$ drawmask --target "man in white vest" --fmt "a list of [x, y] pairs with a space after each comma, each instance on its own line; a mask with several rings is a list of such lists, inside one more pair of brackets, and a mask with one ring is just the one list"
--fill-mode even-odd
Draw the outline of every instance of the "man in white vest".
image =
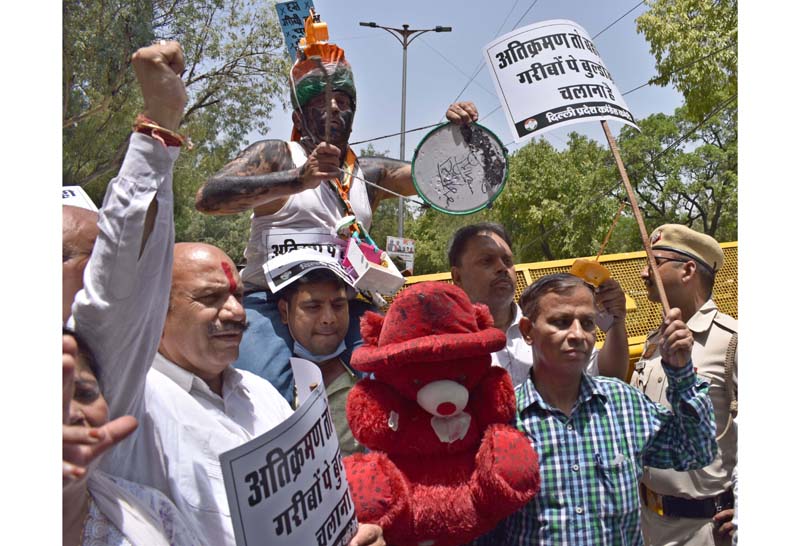
[[[357, 158], [349, 143], [356, 107], [356, 90], [352, 69], [342, 49], [333, 43], [314, 44], [292, 68], [289, 75], [290, 96], [294, 107], [292, 118], [294, 125], [291, 140], [261, 140], [248, 147], [220, 171], [207, 180], [197, 193], [196, 208], [206, 214], [229, 214], [252, 211], [250, 238], [245, 253], [246, 265], [242, 273], [245, 290], [244, 302], [250, 327], [242, 342], [240, 356], [234, 366], [268, 379], [289, 402], [293, 397], [293, 376], [288, 362], [293, 341], [277, 310], [277, 296], [269, 289], [263, 268], [270, 255], [289, 251], [299, 245], [328, 245], [337, 232], [337, 225], [353, 217], [358, 221], [362, 240], [371, 227], [373, 213], [384, 199], [416, 194], [409, 163], [384, 157]], [[359, 319], [367, 309], [377, 310], [365, 301], [354, 299], [350, 302], [350, 319], [343, 360], [349, 363], [349, 356], [361, 342]], [[449, 121], [463, 124], [478, 120], [476, 106], [468, 101], [450, 105], [445, 115]], [[330, 99], [326, 102], [326, 74], [331, 79]], [[318, 57], [324, 71], [311, 56]]]

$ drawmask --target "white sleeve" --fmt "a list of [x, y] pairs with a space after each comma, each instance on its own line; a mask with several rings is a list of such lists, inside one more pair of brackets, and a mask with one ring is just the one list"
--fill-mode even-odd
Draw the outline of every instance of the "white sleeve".
[[[72, 309], [74, 328], [88, 343], [99, 362], [101, 390], [108, 401], [111, 419], [128, 414], [138, 415], [142, 401], [146, 374], [157, 351], [167, 311], [171, 279], [174, 240], [172, 170], [180, 149], [175, 147], [165, 148], [161, 143], [145, 135], [134, 133], [118, 176], [109, 183], [98, 222], [99, 234], [84, 274], [84, 287], [76, 296]], [[152, 231], [140, 256], [146, 213], [155, 198], [157, 211]]]

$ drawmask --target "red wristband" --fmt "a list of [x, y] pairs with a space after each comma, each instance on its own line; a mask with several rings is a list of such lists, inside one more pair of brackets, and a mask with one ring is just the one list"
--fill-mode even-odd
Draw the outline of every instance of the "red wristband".
[[192, 142], [186, 137], [178, 133], [162, 127], [153, 121], [141, 114], [136, 117], [133, 131], [148, 135], [162, 143], [165, 147], [169, 146], [174, 147], [180, 147], [186, 144], [187, 149], [192, 149]]

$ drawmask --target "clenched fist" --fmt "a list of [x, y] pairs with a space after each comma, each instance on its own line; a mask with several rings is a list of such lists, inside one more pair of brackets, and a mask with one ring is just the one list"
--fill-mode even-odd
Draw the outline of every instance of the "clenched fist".
[[663, 330], [660, 342], [660, 352], [663, 364], [676, 368], [683, 368], [691, 359], [691, 353], [693, 345], [693, 337], [692, 333], [681, 319], [681, 311], [677, 308], [671, 308], [667, 314], [662, 325]]
[[162, 41], [160, 43], [139, 49], [132, 55], [132, 63], [141, 88], [145, 106], [144, 115], [166, 129], [177, 131], [187, 100], [187, 96], [184, 84], [180, 77], [184, 69], [184, 57], [180, 44], [175, 41]]

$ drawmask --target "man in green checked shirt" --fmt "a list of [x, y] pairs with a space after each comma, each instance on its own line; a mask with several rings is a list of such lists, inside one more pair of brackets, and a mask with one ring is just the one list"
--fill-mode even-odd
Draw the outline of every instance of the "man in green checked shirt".
[[671, 309], [665, 318], [660, 348], [668, 382], [668, 397], [675, 411], [650, 401], [646, 396], [618, 379], [587, 376], [584, 368], [595, 342], [596, 310], [593, 289], [569, 273], [544, 276], [525, 290], [519, 302], [524, 315], [519, 325], [524, 338], [536, 355], [529, 380], [517, 387], [517, 426], [530, 438], [540, 457], [541, 492], [525, 507], [505, 520], [490, 534], [479, 540], [479, 544], [642, 545], [638, 485], [643, 465], [684, 470], [703, 467], [712, 460], [717, 450], [713, 409], [707, 393], [707, 383], [697, 379], [691, 363], [692, 334], [681, 319], [680, 309]]

